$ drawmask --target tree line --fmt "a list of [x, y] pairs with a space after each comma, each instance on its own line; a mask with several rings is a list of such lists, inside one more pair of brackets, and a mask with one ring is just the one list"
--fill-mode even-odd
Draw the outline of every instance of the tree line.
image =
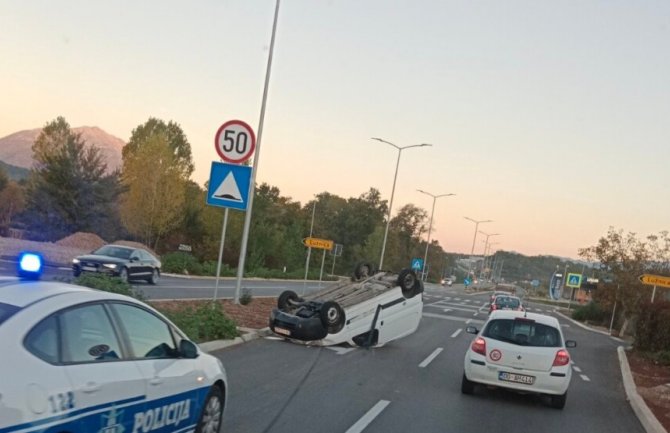
[[[80, 134], [74, 132], [62, 116], [44, 125], [32, 148], [35, 162], [27, 179], [19, 183], [9, 181], [0, 168], [0, 229], [5, 236], [10, 227], [24, 230], [26, 238], [44, 241], [55, 241], [76, 232], [93, 232], [108, 241], [125, 238], [142, 242], [159, 253], [176, 252], [180, 244], [190, 244], [193, 253], [200, 261], [217, 260], [223, 214], [223, 209], [205, 205], [206, 185], [199, 185], [190, 179], [194, 169], [190, 142], [177, 122], [152, 118], [133, 129], [129, 140], [122, 152], [122, 167], [110, 173], [98, 147], [84, 141]], [[311, 217], [314, 210], [313, 236], [332, 240], [343, 245], [342, 255], [335, 259], [335, 273], [347, 273], [360, 261], [379, 262], [389, 204], [374, 187], [355, 197], [344, 198], [324, 190], [304, 205], [279, 191], [277, 187], [264, 183], [256, 186], [248, 249], [247, 270], [260, 268], [296, 270], [305, 267], [306, 249], [301, 240], [309, 235]], [[409, 203], [399, 209], [390, 221], [383, 268], [395, 270], [409, 266], [412, 257], [423, 257], [428, 223], [426, 210]], [[230, 210], [223, 262], [231, 267], [236, 267], [240, 249], [244, 213]], [[430, 276], [437, 280], [445, 269], [445, 251], [434, 239], [429, 250]], [[313, 251], [311, 266], [319, 266], [322, 258], [319, 251]], [[328, 270], [332, 269], [334, 257], [328, 253], [326, 261]]]

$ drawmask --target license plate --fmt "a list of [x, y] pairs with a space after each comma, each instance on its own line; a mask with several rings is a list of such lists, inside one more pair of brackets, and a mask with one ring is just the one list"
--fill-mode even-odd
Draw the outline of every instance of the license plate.
[[277, 327], [275, 327], [274, 330], [275, 333], [283, 335], [290, 336], [290, 332], [289, 330]]
[[519, 383], [531, 385], [534, 383], [535, 377], [531, 376], [517, 374], [515, 373], [503, 372], [499, 372], [499, 380], [504, 381]]
[[89, 266], [82, 266], [82, 270], [85, 271], [97, 272], [97, 268]]

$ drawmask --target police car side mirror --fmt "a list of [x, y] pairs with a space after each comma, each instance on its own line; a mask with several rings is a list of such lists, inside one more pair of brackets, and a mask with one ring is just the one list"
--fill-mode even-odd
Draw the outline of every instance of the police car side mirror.
[[182, 339], [179, 344], [179, 353], [181, 357], [189, 359], [193, 359], [198, 357], [198, 353], [197, 346], [192, 342], [188, 340]]

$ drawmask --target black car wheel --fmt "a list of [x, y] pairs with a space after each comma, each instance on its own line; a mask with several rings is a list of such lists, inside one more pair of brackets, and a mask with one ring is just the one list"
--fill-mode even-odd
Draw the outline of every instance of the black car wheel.
[[368, 278], [374, 274], [374, 266], [369, 262], [362, 262], [356, 265], [354, 272], [354, 278], [357, 280]]
[[467, 379], [467, 378], [464, 372], [463, 374], [461, 386], [461, 393], [469, 395], [474, 393], [474, 389], [475, 383]]
[[286, 290], [281, 293], [278, 298], [277, 302], [277, 306], [279, 310], [285, 310], [291, 306], [291, 302], [299, 302], [300, 298], [298, 296], [295, 292], [290, 290]]
[[151, 277], [148, 280], [149, 283], [153, 285], [156, 285], [160, 279], [160, 275], [158, 270], [157, 269], [153, 269]]
[[126, 283], [129, 281], [129, 277], [127, 267], [126, 269], [125, 267], [121, 269], [119, 273], [119, 277], [122, 282]]
[[196, 429], [196, 433], [219, 433], [221, 429], [224, 406], [224, 399], [222, 391], [219, 387], [215, 385], [210, 390], [205, 401], [202, 412], [200, 415]]
[[563, 409], [565, 405], [567, 397], [567, 390], [564, 394], [560, 395], [551, 395], [550, 398], [550, 403], [551, 407], [558, 409]]
[[320, 316], [323, 326], [327, 329], [329, 333], [337, 333], [343, 329], [345, 322], [345, 313], [341, 306], [337, 302], [327, 301], [322, 304], [320, 311]]

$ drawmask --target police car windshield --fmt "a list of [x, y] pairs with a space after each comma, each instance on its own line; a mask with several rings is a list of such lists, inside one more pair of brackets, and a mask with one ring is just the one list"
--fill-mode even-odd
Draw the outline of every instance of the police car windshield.
[[19, 310], [20, 310], [20, 308], [16, 306], [4, 303], [0, 303], [0, 325]]
[[103, 255], [123, 259], [129, 259], [132, 252], [132, 249], [107, 245], [100, 248], [92, 253], [98, 255]]

